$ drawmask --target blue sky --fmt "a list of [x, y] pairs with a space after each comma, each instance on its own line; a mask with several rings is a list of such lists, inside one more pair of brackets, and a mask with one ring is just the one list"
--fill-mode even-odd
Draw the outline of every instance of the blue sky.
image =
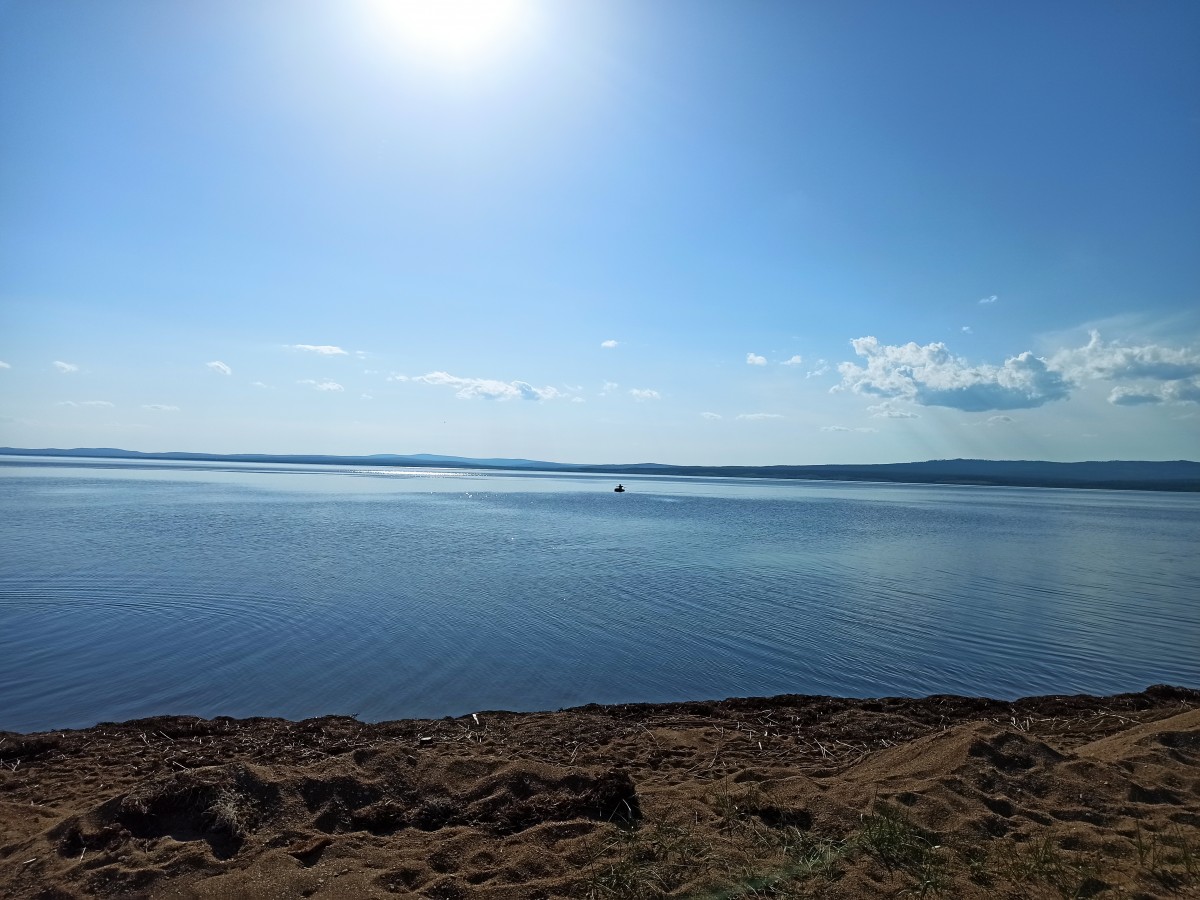
[[879, 462], [963, 456], [1042, 459], [1197, 458], [1200, 438], [1200, 3], [766, 2], [762, 0], [483, 0], [447, 33], [429, 31], [401, 0], [306, 2], [9, 0], [0, 12], [0, 445], [234, 452], [437, 453], [597, 462], [732, 464]]

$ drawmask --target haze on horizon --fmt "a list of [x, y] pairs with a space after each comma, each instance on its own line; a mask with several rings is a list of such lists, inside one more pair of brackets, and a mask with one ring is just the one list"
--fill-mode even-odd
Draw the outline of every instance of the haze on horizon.
[[435, 7], [420, 0], [104, 2], [0, 2], [0, 445], [348, 455], [423, 452], [462, 456], [718, 465], [865, 463], [961, 457], [1003, 459], [1195, 459], [1200, 445], [1200, 53], [1200, 5], [1189, 0], [996, 4], [694, 0], [450, 0]]

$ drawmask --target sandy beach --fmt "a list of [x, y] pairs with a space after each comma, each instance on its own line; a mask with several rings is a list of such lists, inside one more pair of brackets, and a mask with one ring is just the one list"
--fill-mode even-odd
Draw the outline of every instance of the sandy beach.
[[1133, 695], [1036, 697], [1010, 702], [948, 696], [871, 700], [794, 696], [657, 705], [590, 706], [550, 713], [482, 712], [456, 719], [367, 724], [346, 716], [304, 720], [159, 717], [66, 732], [0, 735], [0, 898], [450, 898], [859, 897], [1183, 897], [1200, 895], [1200, 690], [1157, 686]]

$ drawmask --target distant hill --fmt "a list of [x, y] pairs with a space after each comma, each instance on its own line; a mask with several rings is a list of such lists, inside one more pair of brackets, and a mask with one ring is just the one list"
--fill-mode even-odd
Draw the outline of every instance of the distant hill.
[[498, 458], [482, 459], [429, 454], [349, 456], [253, 454], [214, 454], [179, 452], [146, 453], [113, 448], [37, 449], [0, 447], [0, 455], [241, 463], [325, 465], [356, 465], [413, 467], [447, 467], [485, 469], [511, 469], [620, 475], [652, 475], [958, 484], [1200, 492], [1200, 461], [1108, 461], [1056, 462], [958, 459], [869, 465], [679, 466], [657, 463], [611, 464], [569, 464], [535, 460]]

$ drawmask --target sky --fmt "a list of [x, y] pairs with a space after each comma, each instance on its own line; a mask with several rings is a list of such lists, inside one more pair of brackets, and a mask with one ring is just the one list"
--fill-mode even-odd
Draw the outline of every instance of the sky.
[[869, 463], [962, 457], [1047, 460], [1200, 458], [1200, 3], [1195, 0], [979, 3], [875, 0], [257, 0], [0, 0], [0, 446], [277, 453], [430, 453], [585, 463], [768, 464]]

